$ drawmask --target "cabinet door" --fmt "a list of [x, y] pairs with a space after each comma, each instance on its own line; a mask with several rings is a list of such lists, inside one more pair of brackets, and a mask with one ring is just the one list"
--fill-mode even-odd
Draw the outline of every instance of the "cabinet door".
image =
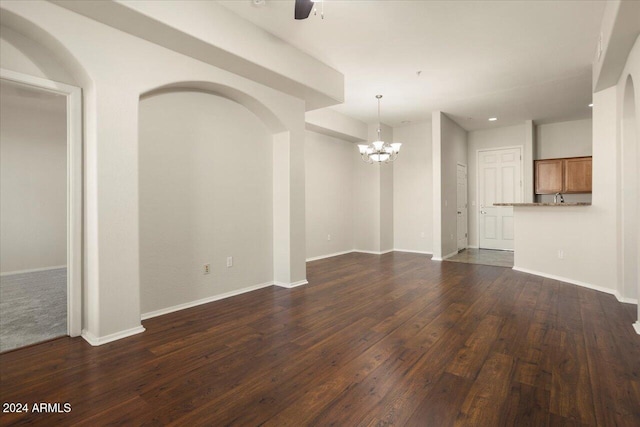
[[539, 160], [535, 161], [535, 194], [553, 194], [563, 191], [563, 163], [562, 159], [551, 159], [549, 160]]
[[592, 157], [584, 157], [582, 158], [578, 158], [564, 159], [564, 193], [592, 193]]

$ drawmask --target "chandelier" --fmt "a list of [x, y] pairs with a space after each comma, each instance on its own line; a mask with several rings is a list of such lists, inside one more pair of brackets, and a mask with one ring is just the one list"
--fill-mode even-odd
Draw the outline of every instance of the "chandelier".
[[394, 161], [396, 159], [402, 144], [400, 143], [390, 143], [382, 141], [381, 134], [380, 109], [380, 100], [383, 95], [376, 95], [378, 102], [378, 119], [377, 140], [369, 144], [359, 144], [358, 147], [363, 161], [370, 164], [376, 162], [380, 163], [384, 162], [386, 163]]

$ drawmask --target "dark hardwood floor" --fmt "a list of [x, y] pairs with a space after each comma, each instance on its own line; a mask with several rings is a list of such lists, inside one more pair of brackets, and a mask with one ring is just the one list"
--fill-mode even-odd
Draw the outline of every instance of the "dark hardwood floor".
[[308, 286], [290, 289], [272, 287], [145, 321], [146, 333], [94, 348], [79, 338], [64, 338], [0, 355], [1, 395], [2, 403], [69, 402], [71, 413], [0, 414], [1, 425], [28, 423], [47, 425], [238, 425], [301, 426], [305, 425], [514, 426], [575, 425], [640, 426], [640, 337], [632, 330], [635, 306], [620, 304], [614, 296], [498, 267], [455, 263], [430, 262], [429, 256], [394, 252], [383, 256], [352, 254], [308, 263]]

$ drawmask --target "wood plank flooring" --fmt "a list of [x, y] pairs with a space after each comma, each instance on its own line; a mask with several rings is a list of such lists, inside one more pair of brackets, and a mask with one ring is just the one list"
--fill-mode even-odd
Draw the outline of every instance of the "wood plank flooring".
[[0, 355], [0, 395], [2, 403], [70, 402], [70, 413], [0, 413], [0, 424], [75, 425], [176, 425], [301, 426], [305, 425], [368, 426], [396, 425], [401, 426], [640, 426], [640, 338], [632, 329], [634, 311], [610, 295], [498, 267], [430, 261], [428, 256], [396, 252], [384, 255], [351, 254], [308, 263], [308, 286], [291, 289], [272, 287], [145, 321], [146, 333], [95, 348], [78, 338], [63, 338]]

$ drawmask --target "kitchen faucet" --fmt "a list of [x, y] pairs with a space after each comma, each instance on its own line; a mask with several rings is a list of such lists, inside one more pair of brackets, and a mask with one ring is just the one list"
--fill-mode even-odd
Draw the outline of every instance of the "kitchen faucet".
[[554, 196], [554, 203], [558, 203], [558, 196], [560, 200], [560, 203], [564, 203], [564, 199], [563, 195], [559, 192], [556, 192]]

